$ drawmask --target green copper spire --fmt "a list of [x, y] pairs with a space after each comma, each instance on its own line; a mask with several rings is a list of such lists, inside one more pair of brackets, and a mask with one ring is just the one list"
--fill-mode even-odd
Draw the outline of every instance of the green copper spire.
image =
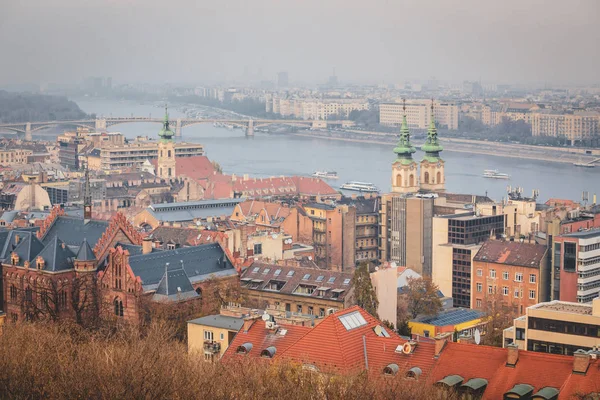
[[417, 150], [410, 144], [410, 134], [407, 122], [406, 113], [406, 108], [405, 99], [403, 99], [403, 117], [402, 124], [400, 130], [400, 138], [396, 146], [393, 151], [398, 155], [396, 162], [400, 162], [407, 165], [413, 163], [412, 154]]
[[166, 142], [171, 141], [174, 135], [175, 135], [173, 131], [170, 130], [169, 125], [169, 118], [167, 106], [165, 104], [165, 114], [163, 122], [163, 128], [161, 129], [159, 133], [159, 137], [161, 141]]
[[431, 107], [431, 112], [430, 125], [428, 131], [426, 142], [424, 144], [421, 148], [425, 153], [424, 160], [431, 162], [436, 162], [440, 160], [439, 153], [444, 149], [439, 143], [437, 135], [437, 130], [435, 125], [434, 112], [434, 106], [432, 98]]

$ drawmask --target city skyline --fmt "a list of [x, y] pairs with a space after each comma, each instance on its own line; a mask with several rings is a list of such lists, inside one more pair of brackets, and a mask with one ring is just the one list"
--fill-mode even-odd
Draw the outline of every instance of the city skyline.
[[4, 5], [5, 20], [0, 27], [0, 44], [15, 62], [0, 66], [1, 84], [44, 82], [77, 83], [87, 76], [111, 76], [119, 82], [180, 82], [209, 83], [247, 80], [250, 74], [254, 79], [275, 80], [279, 71], [288, 71], [290, 82], [325, 83], [334, 67], [341, 82], [364, 83], [389, 83], [436, 78], [442, 81], [482, 80], [488, 82], [528, 84], [598, 84], [598, 74], [594, 67], [600, 60], [597, 52], [590, 51], [600, 38], [600, 31], [593, 23], [600, 10], [598, 2], [584, 0], [568, 3], [524, 2], [510, 1], [496, 6], [468, 0], [457, 4], [440, 1], [388, 3], [380, 2], [367, 8], [338, 1], [329, 1], [326, 8], [314, 1], [282, 5], [271, 0], [261, 0], [250, 5], [240, 0], [217, 5], [180, 0], [172, 4], [134, 0], [123, 2], [95, 0], [84, 5], [70, 0], [57, 0], [50, 5], [39, 1], [35, 9], [17, 4]]

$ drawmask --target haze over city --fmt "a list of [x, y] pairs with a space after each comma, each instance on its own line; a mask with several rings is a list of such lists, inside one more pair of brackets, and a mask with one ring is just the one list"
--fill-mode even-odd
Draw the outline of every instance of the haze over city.
[[355, 83], [389, 83], [436, 78], [444, 81], [481, 80], [485, 82], [529, 84], [586, 84], [598, 82], [600, 29], [597, 22], [600, 11], [600, 2], [593, 0], [559, 1], [467, 1], [421, 0], [359, 2], [343, 0], [315, 1], [238, 0], [214, 2], [177, 0], [170, 2], [150, 0], [105, 1], [57, 0], [53, 1], [3, 2], [0, 42], [5, 61], [0, 66], [0, 84], [31, 83], [73, 83], [94, 75], [112, 76], [116, 82], [173, 82], [210, 83], [273, 79], [278, 71], [287, 70], [293, 83], [323, 83], [334, 67], [341, 81]]
[[600, 400], [600, 32], [600, 0], [171, 0], [3, 0], [0, 13], [0, 399], [72, 399], [463, 400], [532, 399], [557, 400]]

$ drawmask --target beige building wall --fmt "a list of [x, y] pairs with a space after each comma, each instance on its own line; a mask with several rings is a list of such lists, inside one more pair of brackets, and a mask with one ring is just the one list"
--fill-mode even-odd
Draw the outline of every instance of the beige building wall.
[[536, 113], [532, 114], [531, 122], [532, 126], [532, 136], [540, 136], [564, 137], [572, 141], [587, 139], [600, 134], [600, 113], [587, 112], [579, 114], [546, 114]]
[[396, 327], [397, 323], [397, 306], [398, 286], [397, 288], [398, 270], [396, 264], [385, 264], [376, 268], [376, 271], [370, 274], [372, 283], [379, 303], [377, 311], [379, 319], [382, 321], [388, 321]]
[[28, 163], [28, 157], [34, 153], [30, 150], [20, 149], [15, 149], [13, 150], [0, 150], [0, 164], [5, 166], [10, 165], [23, 165]]
[[439, 288], [445, 296], [452, 296], [452, 247], [447, 244], [448, 240], [448, 219], [440, 217], [433, 217], [432, 242], [432, 280]]
[[[406, 111], [407, 121], [409, 128], [418, 129], [428, 129], [430, 122], [431, 115], [430, 108], [432, 103], [428, 100], [408, 100], [406, 104]], [[447, 102], [434, 102], [434, 116], [437, 124], [450, 130], [454, 130], [458, 129], [458, 107], [455, 103]], [[382, 103], [380, 106], [380, 124], [390, 126], [400, 126], [404, 112], [402, 103]]]

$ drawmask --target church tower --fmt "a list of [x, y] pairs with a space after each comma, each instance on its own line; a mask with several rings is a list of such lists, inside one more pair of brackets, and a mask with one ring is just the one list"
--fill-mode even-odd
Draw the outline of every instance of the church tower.
[[398, 155], [392, 166], [392, 192], [397, 193], [416, 193], [419, 189], [417, 163], [413, 160], [412, 155], [417, 150], [410, 144], [410, 134], [407, 122], [406, 113], [406, 107], [405, 100], [403, 100], [403, 118], [400, 131], [400, 139], [393, 151]]
[[444, 163], [439, 154], [443, 149], [438, 140], [437, 131], [435, 124], [433, 99], [432, 98], [430, 124], [426, 141], [421, 149], [426, 153], [420, 165], [420, 184], [421, 190], [429, 192], [441, 192], [445, 191], [445, 184]]
[[165, 105], [165, 115], [163, 123], [163, 127], [159, 133], [158, 156], [156, 175], [160, 178], [169, 181], [176, 178], [175, 146], [173, 138], [175, 134], [169, 127], [169, 118], [167, 108]]
[[90, 185], [89, 174], [89, 170], [86, 164], [85, 174], [84, 189], [84, 194], [83, 198], [84, 202], [84, 223], [89, 222], [92, 218], [92, 198]]

